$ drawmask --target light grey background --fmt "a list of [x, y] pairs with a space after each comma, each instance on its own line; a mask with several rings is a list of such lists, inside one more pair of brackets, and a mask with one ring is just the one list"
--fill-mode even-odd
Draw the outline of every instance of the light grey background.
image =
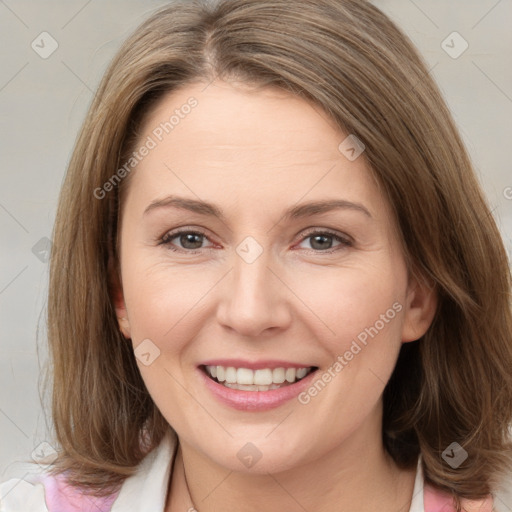
[[[17, 461], [30, 457], [34, 449], [49, 436], [43, 409], [51, 420], [46, 396], [44, 410], [39, 393], [40, 367], [46, 360], [44, 312], [47, 290], [47, 267], [43, 253], [34, 254], [33, 247], [45, 247], [44, 237], [50, 239], [59, 190], [75, 139], [95, 89], [108, 63], [123, 40], [154, 10], [167, 2], [134, 0], [55, 0], [42, 2], [22, 0], [0, 0], [0, 181], [0, 464], [0, 482], [12, 476], [23, 476], [22, 466]], [[419, 48], [445, 96], [471, 155], [510, 254], [512, 250], [512, 183], [510, 156], [512, 105], [512, 0], [375, 0], [405, 31]], [[46, 59], [41, 58], [30, 45], [44, 30], [58, 42], [58, 49]], [[512, 496], [503, 494], [497, 504], [504, 510], [512, 510]], [[456, 59], [452, 55], [463, 49], [463, 37], [469, 48]], [[450, 56], [442, 47], [443, 42], [452, 47]]]

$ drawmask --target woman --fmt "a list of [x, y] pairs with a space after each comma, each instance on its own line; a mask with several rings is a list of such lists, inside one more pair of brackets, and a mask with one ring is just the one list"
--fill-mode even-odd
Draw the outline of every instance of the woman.
[[510, 274], [503, 245], [450, 114], [414, 47], [384, 14], [367, 2], [344, 0], [222, 0], [173, 2], [146, 21], [121, 48], [102, 81], [78, 139], [61, 194], [55, 227], [49, 293], [49, 339], [53, 363], [53, 416], [60, 455], [46, 471], [2, 486], [3, 510], [146, 510], [172, 512], [180, 510], [369, 510], [390, 511], [493, 510], [493, 493], [511, 464], [512, 374]]

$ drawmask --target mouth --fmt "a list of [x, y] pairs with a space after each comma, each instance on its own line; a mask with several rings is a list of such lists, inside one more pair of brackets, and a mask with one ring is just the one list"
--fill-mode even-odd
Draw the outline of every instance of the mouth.
[[223, 386], [234, 390], [254, 392], [264, 392], [279, 389], [293, 385], [305, 378], [310, 374], [319, 368], [314, 366], [306, 367], [286, 367], [251, 369], [250, 368], [213, 365], [201, 365], [199, 368], [209, 379]]

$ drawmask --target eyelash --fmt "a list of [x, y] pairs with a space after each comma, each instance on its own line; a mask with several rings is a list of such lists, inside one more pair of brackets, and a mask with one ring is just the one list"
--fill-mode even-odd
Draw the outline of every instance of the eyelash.
[[[325, 230], [313, 230], [305, 233], [300, 242], [312, 237], [320, 235], [326, 235], [341, 243], [340, 244], [333, 249], [325, 250], [317, 250], [311, 249], [310, 251], [316, 254], [331, 254], [343, 248], [351, 247], [353, 243], [348, 237], [344, 237], [336, 233], [323, 229]], [[186, 234], [199, 235], [209, 240], [208, 236], [199, 230], [182, 229], [173, 232], [169, 232], [159, 239], [158, 245], [163, 245], [174, 252], [178, 252], [190, 254], [196, 254], [202, 251], [203, 249], [190, 250], [177, 248], [172, 245], [171, 241], [181, 235]]]

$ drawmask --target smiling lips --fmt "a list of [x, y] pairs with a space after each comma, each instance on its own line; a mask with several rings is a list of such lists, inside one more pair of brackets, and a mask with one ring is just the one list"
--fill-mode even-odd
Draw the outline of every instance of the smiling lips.
[[199, 366], [198, 371], [203, 383], [217, 400], [231, 408], [249, 412], [261, 412], [281, 406], [295, 398], [305, 389], [310, 386], [318, 367], [313, 366], [295, 365], [281, 361], [250, 363], [246, 361], [222, 360], [208, 361], [208, 362]]
[[229, 359], [213, 359], [203, 362], [197, 366], [198, 374], [203, 384], [216, 400], [230, 408], [248, 412], [261, 412], [281, 406], [295, 398], [310, 385], [319, 367], [309, 366], [301, 362], [294, 363], [284, 360], [262, 360], [255, 362], [244, 359]]

